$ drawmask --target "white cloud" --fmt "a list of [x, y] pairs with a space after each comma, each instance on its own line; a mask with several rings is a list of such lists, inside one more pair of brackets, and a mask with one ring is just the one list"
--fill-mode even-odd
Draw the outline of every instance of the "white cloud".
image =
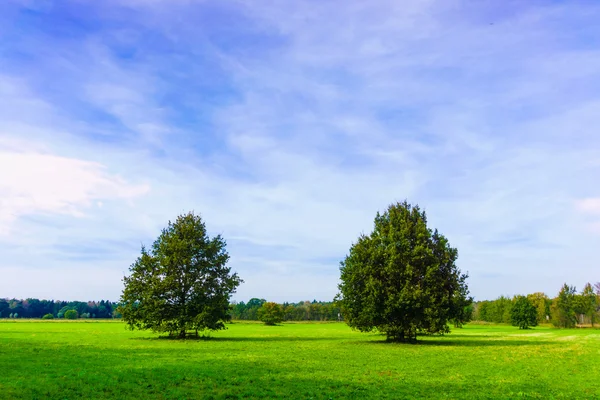
[[596, 198], [588, 198], [577, 201], [576, 205], [578, 210], [584, 213], [594, 215], [600, 215], [600, 197]]
[[594, 197], [590, 198], [586, 198], [575, 201], [575, 206], [577, 210], [580, 214], [582, 218], [582, 224], [586, 227], [587, 231], [593, 234], [600, 234], [600, 197]]
[[3, 151], [0, 147], [0, 168], [3, 172], [0, 176], [0, 234], [8, 234], [12, 226], [19, 217], [38, 214], [64, 214], [81, 218], [94, 201], [101, 199], [130, 199], [147, 193], [150, 188], [146, 185], [131, 185], [118, 176], [108, 174], [101, 164], [47, 154]]

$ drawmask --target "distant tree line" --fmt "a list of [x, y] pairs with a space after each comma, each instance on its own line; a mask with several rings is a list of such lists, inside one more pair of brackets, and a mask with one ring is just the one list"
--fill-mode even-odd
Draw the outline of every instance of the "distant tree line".
[[[568, 328], [589, 324], [593, 326], [600, 320], [600, 282], [593, 286], [588, 282], [582, 291], [578, 293], [575, 287], [564, 284], [555, 298], [550, 298], [544, 293], [538, 292], [522, 296], [517, 296], [510, 298], [503, 296], [491, 301], [481, 301], [474, 303], [473, 312], [473, 320], [482, 321], [496, 323], [511, 323], [518, 326], [516, 315], [522, 315], [528, 307], [535, 310], [535, 317], [529, 326], [534, 326], [541, 323], [552, 323], [555, 327]], [[519, 311], [513, 309], [518, 303]]]
[[0, 318], [65, 318], [65, 314], [72, 309], [77, 314], [69, 313], [68, 317], [76, 314], [76, 318], [119, 318], [120, 314], [116, 310], [118, 304], [108, 300], [81, 302], [83, 301], [76, 301], [42, 300], [33, 298], [21, 299], [14, 299], [0, 298]]
[[[337, 321], [341, 313], [340, 307], [333, 302], [326, 302], [313, 300], [312, 302], [308, 301], [303, 301], [296, 303], [291, 303], [285, 302], [280, 304], [283, 314], [283, 321]], [[234, 320], [261, 320], [260, 312], [262, 305], [268, 302], [264, 299], [252, 298], [247, 303], [243, 302], [235, 302], [230, 305], [231, 318]]]
[[[117, 309], [119, 303], [107, 300], [83, 302], [79, 301], [65, 301], [43, 300], [29, 298], [24, 300], [0, 298], [0, 318], [68, 318], [64, 315], [70, 310], [74, 310], [77, 318], [118, 318], [122, 317]], [[315, 301], [303, 301], [296, 303], [286, 303], [278, 304], [283, 312], [283, 321], [337, 321], [341, 312], [339, 307], [334, 302]], [[261, 320], [260, 310], [267, 301], [263, 299], [253, 298], [246, 302], [233, 302], [229, 307], [231, 318], [235, 320], [249, 320], [256, 321]]]

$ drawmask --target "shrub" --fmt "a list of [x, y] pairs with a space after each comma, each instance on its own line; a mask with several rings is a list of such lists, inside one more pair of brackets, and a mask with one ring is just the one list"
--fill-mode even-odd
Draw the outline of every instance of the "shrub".
[[68, 310], [64, 313], [64, 317], [67, 319], [76, 319], [78, 318], [78, 314], [76, 310]]
[[59, 310], [57, 314], [57, 318], [64, 318], [64, 316], [65, 312], [71, 309], [73, 309], [68, 306], [64, 306]]
[[284, 314], [283, 309], [280, 305], [274, 302], [264, 302], [258, 311], [258, 318], [262, 321], [267, 325], [274, 325], [283, 321]]
[[54, 315], [50, 313], [46, 314], [41, 318], [44, 319], [54, 319]]

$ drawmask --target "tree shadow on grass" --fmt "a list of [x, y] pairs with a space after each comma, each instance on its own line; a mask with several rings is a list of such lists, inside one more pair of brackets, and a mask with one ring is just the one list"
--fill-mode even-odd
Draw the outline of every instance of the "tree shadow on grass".
[[498, 339], [494, 337], [487, 337], [479, 334], [477, 339], [470, 339], [475, 336], [464, 335], [464, 339], [457, 340], [450, 337], [444, 337], [434, 338], [426, 337], [415, 342], [398, 342], [388, 341], [384, 339], [380, 340], [360, 340], [362, 341], [351, 340], [347, 337], [294, 337], [288, 336], [244, 337], [189, 337], [185, 339], [181, 339], [174, 337], [163, 336], [153, 337], [131, 338], [131, 340], [148, 341], [168, 341], [183, 342], [187, 341], [202, 342], [236, 342], [245, 343], [291, 342], [332, 341], [337, 341], [341, 344], [350, 344], [382, 346], [404, 345], [409, 346], [472, 347], [507, 347], [530, 346], [547, 346], [560, 344], [558, 342], [543, 340], [526, 340]]
[[528, 336], [528, 333], [532, 338], [535, 337], [546, 336], [551, 334], [550, 332], [538, 331], [526, 330], [528, 331], [520, 330], [516, 330], [513, 332], [503, 332], [484, 334], [469, 334], [455, 333], [453, 332], [440, 337], [453, 338], [488, 338], [490, 339], [504, 337], [511, 337], [517, 335], [524, 337]]
[[228, 342], [284, 342], [307, 341], [335, 341], [342, 340], [345, 338], [339, 337], [328, 336], [326, 337], [298, 337], [284, 336], [280, 337], [276, 336], [256, 337], [223, 337], [201, 336], [197, 337], [193, 336], [183, 339], [175, 337], [163, 336], [159, 336], [157, 337], [143, 337], [129, 338], [132, 340], [136, 340], [153, 341], [157, 340], [176, 341], [184, 342], [185, 341]]
[[559, 343], [552, 341], [530, 340], [521, 340], [499, 339], [490, 338], [490, 339], [461, 340], [443, 339], [423, 340], [418, 342], [417, 345], [432, 346], [450, 346], [473, 347], [505, 347], [528, 346], [541, 346], [556, 345]]
[[[514, 335], [508, 334], [476, 334], [472, 335], [468, 334], [457, 334], [451, 333], [451, 334], [435, 336], [419, 336], [419, 338], [425, 338], [429, 338], [437, 340], [473, 340], [507, 340]], [[522, 334], [521, 338], [525, 338], [526, 336]], [[532, 340], [535, 336], [532, 336]], [[424, 340], [430, 340], [426, 339]]]
[[503, 333], [495, 335], [496, 334], [468, 334], [450, 333], [445, 335], [439, 336], [437, 337], [452, 338], [491, 338], [502, 337], [509, 336]]
[[554, 341], [532, 340], [520, 340], [500, 339], [490, 338], [486, 340], [484, 339], [466, 340], [440, 339], [420, 339], [415, 342], [396, 342], [384, 340], [368, 341], [361, 341], [345, 342], [347, 343], [369, 345], [378, 345], [383, 346], [387, 345], [392, 346], [398, 346], [402, 345], [409, 346], [429, 346], [452, 347], [507, 347], [530, 346], [546, 346], [555, 345], [560, 344]]

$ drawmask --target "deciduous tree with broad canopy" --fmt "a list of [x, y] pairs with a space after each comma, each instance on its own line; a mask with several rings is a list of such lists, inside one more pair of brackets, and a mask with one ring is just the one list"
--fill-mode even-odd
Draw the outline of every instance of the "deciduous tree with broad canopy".
[[523, 296], [516, 296], [514, 300], [514, 304], [511, 310], [511, 322], [513, 326], [517, 326], [521, 329], [529, 329], [530, 327], [537, 326], [538, 315], [536, 307], [532, 303], [527, 297]]
[[341, 263], [341, 280], [338, 297], [346, 320], [349, 326], [363, 332], [369, 332], [375, 329], [385, 334], [390, 341], [415, 341], [417, 334], [436, 334], [449, 332], [448, 322], [452, 321], [459, 326], [469, 317], [464, 311], [473, 301], [468, 296], [467, 275], [462, 273], [455, 264], [458, 254], [456, 249], [450, 246], [447, 239], [436, 230], [428, 229], [426, 214], [417, 205], [413, 206], [406, 201], [390, 205], [383, 214], [378, 213], [375, 219], [373, 232], [368, 235], [361, 235], [352, 246], [348, 255]]
[[282, 306], [274, 302], [264, 302], [258, 310], [258, 316], [259, 320], [263, 322], [267, 325], [276, 325], [284, 320], [284, 312]]
[[130, 276], [124, 278], [124, 290], [120, 300], [121, 304], [119, 311], [131, 329], [149, 329], [155, 332], [165, 332], [172, 336], [185, 338], [188, 331], [193, 330], [198, 337], [198, 331], [226, 329], [224, 324], [229, 318], [229, 298], [242, 281], [227, 265], [229, 258], [224, 240], [220, 235], [210, 238], [207, 233], [206, 227], [200, 216], [191, 212], [179, 216], [174, 223], [170, 221], [149, 250], [142, 246], [141, 255], [130, 267]]

